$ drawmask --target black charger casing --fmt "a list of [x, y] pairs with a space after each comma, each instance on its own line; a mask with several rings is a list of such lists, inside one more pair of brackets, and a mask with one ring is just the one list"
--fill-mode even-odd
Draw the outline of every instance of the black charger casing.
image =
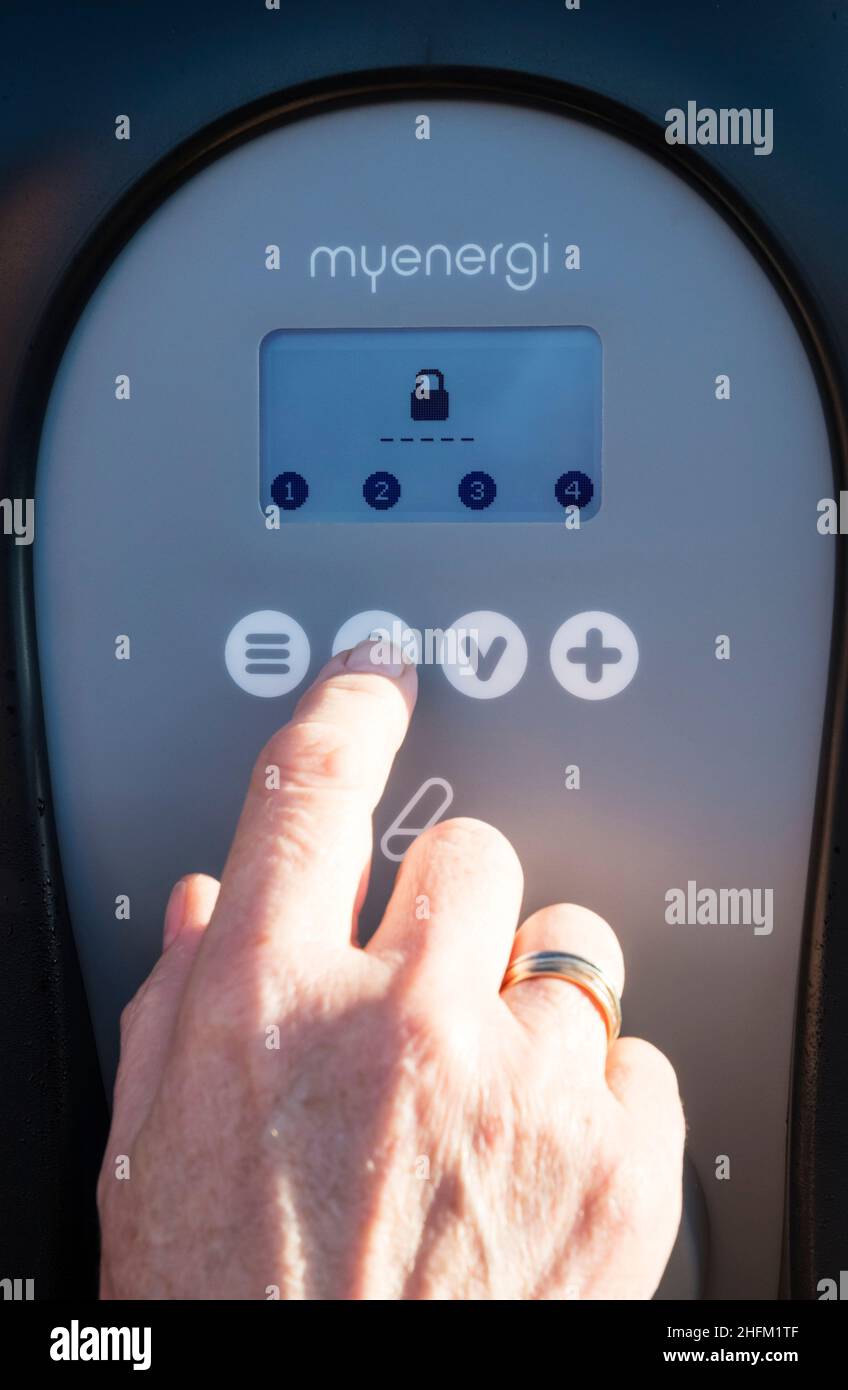
[[[0, 495], [31, 498], [43, 415], [53, 376], [70, 330], [102, 272], [136, 227], [178, 182], [270, 120], [313, 105], [391, 94], [458, 91], [535, 102], [594, 121], [666, 162], [727, 215], [778, 287], [809, 350], [828, 420], [835, 471], [833, 497], [848, 487], [845, 409], [848, 396], [848, 200], [845, 196], [844, 74], [848, 60], [848, 4], [780, 5], [741, 0], [729, 11], [704, 2], [683, 7], [671, 0], [584, 0], [579, 10], [548, 0], [498, 7], [480, 0], [439, 0], [405, 12], [384, 0], [286, 4], [278, 10], [237, 0], [189, 0], [176, 8], [165, 0], [103, 8], [46, 1], [35, 8], [5, 4], [0, 15], [0, 80], [6, 118], [0, 128]], [[107, 1125], [107, 1111], [64, 894], [51, 803], [35, 640], [31, 549], [3, 536], [5, 579], [0, 624], [4, 697], [0, 720], [0, 942], [0, 1105], [7, 1141], [0, 1150], [0, 1276], [34, 1278], [38, 1299], [95, 1295], [97, 1268], [95, 1181]], [[798, 995], [782, 1284], [786, 1296], [815, 1299], [820, 1271], [839, 1271], [848, 1247], [848, 1023], [848, 937], [839, 924], [848, 916], [848, 772], [843, 745], [846, 665], [843, 541], [839, 536], [832, 656]], [[666, 144], [665, 112], [693, 98], [715, 107], [762, 106], [774, 109], [775, 149], [759, 160], [734, 147]], [[115, 116], [132, 113], [133, 139], [114, 140]]]

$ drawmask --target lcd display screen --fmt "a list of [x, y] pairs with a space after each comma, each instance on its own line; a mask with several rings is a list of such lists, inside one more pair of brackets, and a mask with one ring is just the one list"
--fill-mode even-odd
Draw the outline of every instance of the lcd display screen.
[[601, 504], [602, 348], [597, 332], [585, 326], [446, 329], [278, 330], [266, 336], [260, 347], [260, 498], [262, 507], [277, 506], [282, 522], [560, 522], [576, 507], [581, 523], [596, 514]]

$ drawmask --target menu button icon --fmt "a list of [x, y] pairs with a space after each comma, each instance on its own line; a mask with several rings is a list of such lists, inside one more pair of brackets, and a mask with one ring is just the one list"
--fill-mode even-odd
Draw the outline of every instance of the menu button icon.
[[234, 682], [248, 694], [268, 698], [281, 696], [294, 689], [305, 677], [310, 661], [309, 641], [302, 627], [289, 615], [271, 610], [264, 610], [249, 614], [234, 626], [226, 639], [225, 652], [226, 668]]
[[288, 673], [290, 669], [288, 662], [290, 651], [288, 646], [289, 634], [250, 633], [245, 637], [246, 657], [245, 673], [250, 674]]

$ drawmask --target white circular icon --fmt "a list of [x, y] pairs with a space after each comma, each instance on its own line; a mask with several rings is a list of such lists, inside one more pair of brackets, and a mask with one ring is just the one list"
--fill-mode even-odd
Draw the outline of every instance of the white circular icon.
[[637, 641], [632, 631], [621, 619], [603, 611], [587, 611], [574, 616], [562, 624], [555, 634], [550, 647], [550, 662], [555, 678], [566, 691], [582, 699], [597, 700], [609, 698], [619, 693], [632, 681], [637, 669], [639, 657]]
[[525, 638], [516, 624], [502, 614], [486, 609], [463, 614], [445, 633], [441, 661], [445, 675], [453, 686], [463, 694], [476, 699], [492, 699], [508, 693], [519, 683], [526, 669], [528, 654]]
[[396, 615], [383, 610], [369, 610], [356, 614], [345, 622], [338, 631], [333, 641], [331, 654], [335, 656], [340, 652], [348, 650], [373, 636], [377, 640], [383, 639], [406, 660], [413, 651], [416, 665], [420, 658], [420, 645], [418, 633]]
[[251, 695], [269, 698], [283, 695], [294, 689], [303, 679], [309, 667], [310, 657], [309, 641], [302, 627], [288, 615], [274, 610], [260, 610], [247, 615], [234, 626], [227, 638], [225, 648], [225, 665], [232, 679], [240, 688]]

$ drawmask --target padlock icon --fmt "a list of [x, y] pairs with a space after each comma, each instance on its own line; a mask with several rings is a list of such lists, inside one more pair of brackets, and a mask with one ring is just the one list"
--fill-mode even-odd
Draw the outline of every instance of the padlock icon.
[[[420, 421], [448, 419], [449, 410], [449, 393], [445, 390], [443, 373], [438, 369], [421, 369], [416, 375], [415, 387], [411, 394], [411, 419]], [[430, 383], [431, 376], [437, 379], [437, 385], [434, 389]]]

